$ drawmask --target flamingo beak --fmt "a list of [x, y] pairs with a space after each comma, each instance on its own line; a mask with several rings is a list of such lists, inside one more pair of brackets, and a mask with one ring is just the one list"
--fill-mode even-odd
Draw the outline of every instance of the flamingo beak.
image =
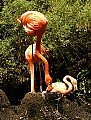
[[77, 91], [78, 90], [77, 85], [74, 85], [74, 91]]
[[16, 22], [21, 23], [21, 17], [19, 17], [16, 21]]

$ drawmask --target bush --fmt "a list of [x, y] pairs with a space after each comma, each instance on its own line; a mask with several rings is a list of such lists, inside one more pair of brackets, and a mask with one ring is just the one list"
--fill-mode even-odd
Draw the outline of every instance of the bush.
[[[56, 81], [56, 79], [62, 79], [64, 75], [69, 74], [78, 79], [79, 83], [81, 78], [77, 77], [82, 70], [86, 70], [90, 75], [91, 67], [91, 61], [90, 63], [91, 57], [91, 26], [91, 4], [88, 0], [82, 1], [78, 0], [72, 1], [74, 0], [52, 0], [54, 1], [48, 0], [11, 0], [7, 0], [3, 2], [3, 5], [1, 1], [2, 8], [0, 14], [0, 37], [0, 47], [1, 45], [0, 54], [1, 58], [0, 60], [1, 64], [0, 71], [1, 76], [0, 77], [1, 81], [5, 80], [10, 82], [10, 78], [11, 80], [16, 82], [16, 83], [25, 81], [30, 79], [29, 70], [28, 64], [27, 63], [25, 59], [24, 53], [26, 49], [29, 45], [33, 38], [35, 42], [35, 38], [29, 37], [25, 34], [23, 29], [21, 25], [20, 25], [15, 22], [18, 17], [23, 13], [30, 10], [35, 10], [44, 13], [48, 19], [49, 23], [46, 31], [42, 39], [42, 43], [48, 50], [49, 48], [49, 57], [48, 59], [50, 67], [50, 71], [52, 78], [53, 76], [53, 81]], [[88, 79], [88, 76], [85, 77], [87, 81], [91, 80], [91, 78]], [[81, 73], [84, 74], [85, 76], [85, 73]]]

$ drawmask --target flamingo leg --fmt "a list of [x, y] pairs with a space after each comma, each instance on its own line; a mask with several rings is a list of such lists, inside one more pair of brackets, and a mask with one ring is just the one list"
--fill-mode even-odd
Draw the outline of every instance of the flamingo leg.
[[42, 80], [41, 71], [41, 67], [39, 62], [38, 65], [39, 63], [39, 68], [40, 80], [40, 92], [42, 92]]
[[34, 63], [30, 62], [29, 65], [30, 63], [30, 69], [31, 81], [31, 92], [35, 92], [34, 85]]

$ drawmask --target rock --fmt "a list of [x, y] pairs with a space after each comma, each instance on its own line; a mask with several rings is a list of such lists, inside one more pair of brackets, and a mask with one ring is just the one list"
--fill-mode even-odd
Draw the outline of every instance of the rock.
[[12, 109], [9, 101], [5, 93], [0, 89], [0, 120], [18, 120], [18, 116], [16, 115]]
[[[40, 93], [29, 93], [31, 92], [27, 93], [23, 99], [22, 99], [20, 107], [21, 108], [21, 112], [19, 112], [19, 114], [24, 115], [26, 119], [31, 120], [89, 120], [91, 119], [91, 115], [88, 111], [87, 113], [86, 110], [82, 104], [79, 105], [78, 102], [77, 98], [72, 99], [72, 95], [71, 94], [71, 99], [69, 99], [65, 96], [63, 97], [62, 95], [55, 93], [45, 93], [44, 98], [43, 95]], [[24, 114], [21, 114], [22, 113]]]
[[46, 92], [45, 97], [46, 98], [42, 97], [42, 93], [30, 93], [30, 92], [26, 94], [24, 98], [23, 98], [21, 102], [21, 106], [22, 110], [20, 111], [26, 111], [24, 112], [28, 114], [26, 114], [26, 119], [31, 120], [58, 120], [60, 117], [60, 120], [61, 120], [62, 117], [62, 120], [67, 120], [66, 117], [63, 116], [58, 112], [57, 107], [57, 100], [55, 100], [59, 97], [58, 96], [57, 94], [53, 94], [47, 93]]
[[3, 92], [0, 88], [0, 107], [1, 109], [6, 108], [7, 108], [11, 105], [10, 104], [9, 100], [4, 92], [4, 90]]
[[32, 92], [27, 93], [21, 101], [21, 104], [16, 106], [11, 106], [7, 97], [5, 93], [1, 90], [0, 91], [0, 108], [1, 106], [0, 113], [0, 120], [91, 120], [91, 105], [86, 103], [86, 101], [79, 97], [77, 97], [73, 95], [64, 96], [60, 94], [56, 93], [43, 93], [45, 94], [39, 93], [30, 93]]

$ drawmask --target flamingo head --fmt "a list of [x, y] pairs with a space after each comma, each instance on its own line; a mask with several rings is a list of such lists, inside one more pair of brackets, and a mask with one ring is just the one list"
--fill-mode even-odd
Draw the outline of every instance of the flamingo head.
[[51, 79], [50, 75], [46, 75], [45, 78], [46, 85], [48, 86], [47, 89], [47, 91], [50, 91], [52, 88], [52, 77]]
[[47, 26], [48, 22], [47, 18], [41, 13], [36, 11], [28, 11], [24, 13], [15, 21], [22, 24], [25, 32], [29, 35], [36, 36], [41, 38], [45, 31]]
[[74, 88], [74, 91], [77, 91], [78, 90], [77, 85], [77, 80], [75, 79], [74, 78], [72, 82], [71, 80], [71, 82]]
[[[28, 11], [24, 13], [15, 21], [22, 24], [23, 24], [24, 23], [27, 16], [32, 12]], [[22, 23], [22, 22], [23, 22], [23, 23]]]

